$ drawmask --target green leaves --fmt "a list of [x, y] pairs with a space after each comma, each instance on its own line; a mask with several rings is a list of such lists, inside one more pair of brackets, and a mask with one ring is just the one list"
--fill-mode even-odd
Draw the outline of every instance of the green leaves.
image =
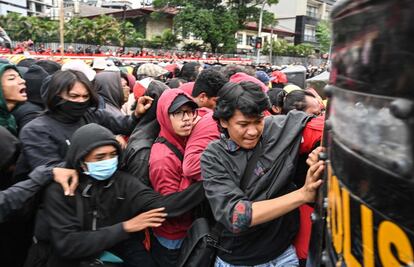
[[[65, 42], [72, 43], [77, 42], [82, 43], [108, 45], [123, 45], [123, 41], [127, 45], [135, 45], [139, 40], [143, 38], [142, 34], [137, 32], [133, 24], [127, 21], [124, 23], [117, 20], [113, 17], [104, 15], [93, 19], [81, 18], [76, 17], [65, 23]], [[59, 41], [59, 22], [39, 17], [31, 17], [21, 16], [15, 13], [10, 13], [6, 16], [0, 16], [0, 23], [9, 35], [12, 40], [21, 41], [31, 39], [35, 42], [54, 42]]]
[[[302, 44], [296, 45], [290, 44], [285, 40], [278, 40], [272, 42], [272, 54], [275, 56], [292, 56], [305, 57], [310, 55], [314, 53], [314, 49], [312, 45], [308, 44]], [[270, 47], [269, 43], [266, 43], [263, 50], [263, 54], [268, 55], [270, 52]]]
[[331, 42], [331, 30], [330, 23], [327, 21], [323, 20], [317, 25], [316, 32], [316, 38], [320, 45], [320, 51], [323, 53], [328, 53], [330, 48]]
[[[262, 5], [262, 0], [230, 0], [226, 1], [218, 0], [154, 0], [153, 3], [156, 8], [173, 7], [177, 7], [180, 11], [174, 19], [174, 28], [185, 36], [191, 33], [194, 37], [199, 38], [214, 52], [221, 52], [234, 51], [236, 47], [235, 33], [239, 30], [245, 28], [245, 23], [253, 21], [258, 23], [260, 12]], [[270, 25], [274, 20], [274, 14], [265, 11], [263, 14], [263, 25]], [[275, 4], [279, 0], [265, 0], [266, 4]]]
[[169, 29], [165, 29], [161, 35], [159, 35], [155, 36], [149, 43], [149, 46], [152, 48], [161, 48], [170, 49], [176, 46], [176, 44], [180, 42], [180, 39]]
[[232, 11], [221, 5], [221, 1], [157, 1], [158, 6], [161, 4], [165, 6], [172, 5], [178, 6], [181, 5], [180, 12], [174, 17], [174, 26], [177, 32], [180, 32], [182, 36], [187, 36], [191, 34], [196, 38], [201, 39], [211, 50], [216, 52], [220, 50], [230, 49], [234, 49], [235, 45], [235, 40], [234, 35], [238, 29], [237, 15]]

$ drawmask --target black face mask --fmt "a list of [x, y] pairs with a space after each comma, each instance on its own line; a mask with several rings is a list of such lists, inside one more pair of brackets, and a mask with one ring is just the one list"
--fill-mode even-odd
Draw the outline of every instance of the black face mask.
[[88, 100], [84, 102], [77, 102], [66, 100], [62, 98], [59, 96], [55, 96], [53, 100], [53, 103], [55, 107], [55, 111], [51, 113], [51, 115], [60, 121], [65, 122], [71, 123], [79, 121], [84, 115], [86, 111], [90, 108], [90, 101]]

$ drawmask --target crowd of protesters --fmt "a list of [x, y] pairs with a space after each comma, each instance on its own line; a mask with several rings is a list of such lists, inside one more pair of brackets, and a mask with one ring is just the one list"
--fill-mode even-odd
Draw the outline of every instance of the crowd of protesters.
[[[102, 47], [99, 45], [94, 46], [90, 45], [74, 47], [70, 45], [63, 51], [66, 56], [95, 56], [118, 57], [122, 57], [135, 58], [133, 57], [160, 59], [172, 61], [189, 60], [203, 59], [208, 60], [219, 60], [225, 57], [221, 54], [210, 53], [198, 51], [177, 51], [161, 49], [135, 49], [118, 47], [113, 49], [106, 47]], [[9, 47], [5, 45], [0, 45], [0, 54], [24, 54], [48, 56], [59, 55], [61, 54], [61, 46], [59, 46], [55, 49], [53, 49], [49, 46], [45, 46], [43, 43], [35, 45], [33, 41], [30, 40], [22, 42], [18, 42], [14, 47]]]
[[324, 122], [324, 103], [315, 90], [291, 84], [285, 74], [278, 69], [236, 65], [205, 65], [197, 62], [164, 64], [143, 63], [133, 67], [118, 65], [98, 57], [90, 65], [80, 60], [67, 61], [62, 65], [50, 60], [23, 59], [15, 65], [5, 60], [0, 63], [0, 144], [2, 156], [0, 162], [0, 252], [3, 266], [103, 266], [108, 260], [117, 266], [177, 266], [189, 231], [197, 218], [204, 217], [221, 229], [214, 267], [245, 266], [305, 266], [311, 229], [312, 202], [320, 185], [324, 164], [318, 157]]

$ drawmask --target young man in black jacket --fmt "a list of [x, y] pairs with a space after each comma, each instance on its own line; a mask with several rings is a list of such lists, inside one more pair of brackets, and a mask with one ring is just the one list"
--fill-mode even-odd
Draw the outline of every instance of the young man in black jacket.
[[[293, 111], [286, 115], [264, 117], [263, 112], [269, 108], [269, 100], [258, 85], [250, 82], [243, 82], [239, 84], [228, 83], [220, 90], [216, 108], [213, 117], [217, 120], [222, 132], [220, 140], [211, 142], [203, 154], [201, 160], [201, 168], [205, 192], [215, 218], [223, 227], [219, 245], [227, 250], [218, 250], [215, 267], [250, 266], [298, 266], [299, 263], [292, 243], [298, 229], [299, 219], [297, 208], [301, 205], [314, 200], [317, 189], [323, 181], [319, 179], [324, 167], [322, 161], [308, 161], [311, 163], [305, 184], [302, 188], [296, 189], [293, 183], [296, 162], [302, 138], [302, 131], [310, 117], [303, 112]], [[259, 153], [251, 177], [243, 177], [246, 170], [255, 153]]]
[[44, 204], [44, 210], [38, 216], [36, 231], [36, 238], [42, 242], [50, 242], [52, 246], [51, 254], [48, 260], [47, 266], [78, 266], [83, 262], [93, 261], [104, 251], [110, 251], [124, 260], [124, 266], [152, 266], [152, 261], [143, 249], [142, 243], [135, 239], [131, 239], [133, 233], [141, 231], [148, 227], [159, 227], [164, 220], [166, 216], [171, 217], [179, 216], [195, 207], [200, 202], [193, 199], [203, 199], [202, 188], [199, 184], [193, 186], [191, 190], [165, 196], [161, 196], [132, 176], [124, 172], [118, 170], [121, 154], [121, 149], [113, 134], [105, 128], [96, 124], [88, 124], [77, 130], [73, 135], [66, 159], [67, 167], [75, 169], [79, 172], [79, 185], [74, 197], [64, 196], [61, 187], [54, 184], [48, 187], [45, 193]]

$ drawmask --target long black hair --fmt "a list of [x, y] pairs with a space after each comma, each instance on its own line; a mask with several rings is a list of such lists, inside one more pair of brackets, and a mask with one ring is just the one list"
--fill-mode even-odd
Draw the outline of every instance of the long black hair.
[[54, 111], [56, 108], [55, 103], [55, 98], [64, 92], [68, 93], [74, 86], [76, 82], [83, 84], [87, 90], [89, 94], [89, 98], [90, 106], [97, 108], [99, 103], [99, 99], [97, 93], [92, 89], [93, 87], [91, 83], [86, 76], [86, 75], [81, 72], [72, 70], [68, 70], [62, 71], [58, 70], [52, 77], [48, 85], [46, 96], [46, 105], [49, 110]]

